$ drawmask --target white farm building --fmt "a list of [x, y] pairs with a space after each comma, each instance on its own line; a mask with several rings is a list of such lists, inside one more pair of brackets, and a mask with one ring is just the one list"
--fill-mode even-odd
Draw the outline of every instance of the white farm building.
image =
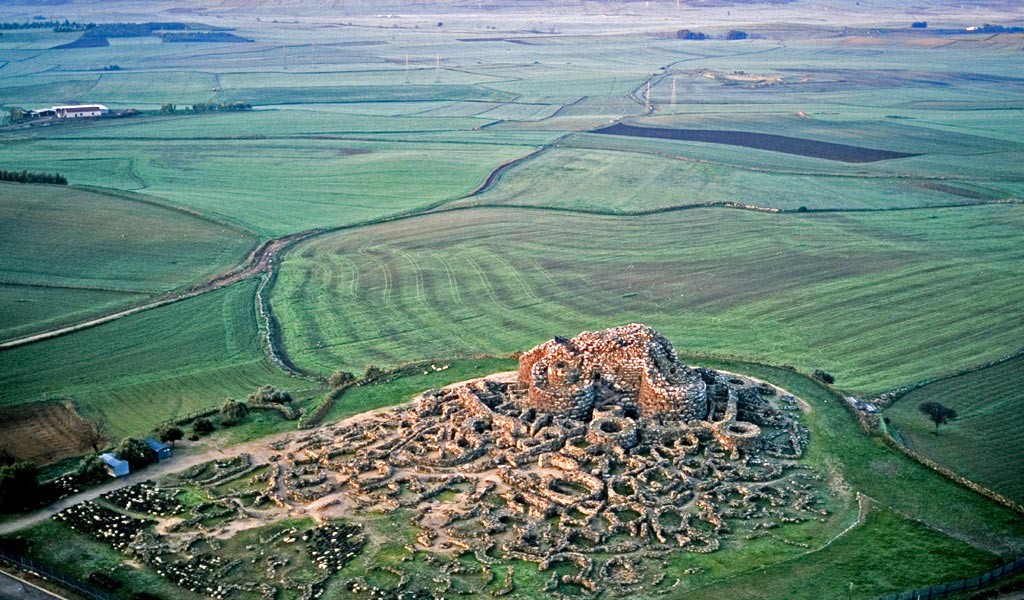
[[106, 106], [101, 104], [91, 104], [87, 105], [71, 105], [53, 106], [49, 108], [31, 111], [32, 116], [37, 118], [50, 117], [71, 119], [76, 118], [80, 118], [99, 117], [108, 115], [110, 112]]
[[109, 114], [109, 109], [105, 106], [101, 104], [95, 104], [91, 105], [79, 105], [55, 106], [50, 109], [54, 111], [56, 117], [61, 118], [99, 117]]

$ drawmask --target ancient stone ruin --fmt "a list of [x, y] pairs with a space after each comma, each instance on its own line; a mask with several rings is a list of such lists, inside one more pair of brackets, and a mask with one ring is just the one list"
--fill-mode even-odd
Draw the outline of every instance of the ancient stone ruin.
[[[521, 578], [546, 581], [545, 595], [573, 597], [601, 594], [609, 597], [670, 595], [703, 569], [685, 562], [686, 553], [711, 553], [761, 536], [796, 545], [779, 526], [827, 517], [820, 493], [824, 479], [799, 462], [808, 440], [796, 399], [769, 385], [744, 377], [681, 364], [671, 342], [647, 326], [630, 325], [570, 338], [556, 338], [521, 354], [518, 370], [428, 391], [403, 407], [361, 415], [330, 427], [281, 437], [260, 452], [198, 465], [163, 482], [164, 489], [201, 490], [210, 500], [170, 519], [184, 508], [146, 488], [107, 500], [113, 507], [147, 505], [156, 528], [115, 512], [98, 520], [87, 503], [58, 516], [68, 520], [118, 534], [108, 542], [139, 557], [178, 584], [214, 597], [232, 597], [259, 589], [268, 597], [284, 589], [303, 590], [302, 598], [318, 598], [336, 572], [352, 598], [498, 596], [515, 593]], [[287, 569], [300, 573], [300, 558], [283, 559], [277, 546], [253, 546], [251, 564], [266, 567], [267, 581], [257, 584], [223, 575], [239, 563], [217, 555], [218, 539], [294, 516], [314, 516], [321, 524], [313, 530], [275, 534], [273, 544], [308, 543], [311, 560], [323, 576], [297, 581]], [[344, 569], [366, 547], [400, 544], [401, 561], [381, 562], [367, 555], [368, 567]], [[383, 514], [402, 521], [414, 537], [398, 541], [377, 530]], [[522, 573], [509, 560], [533, 562], [539, 572]], [[215, 565], [199, 578], [191, 564]]]
[[[529, 561], [552, 573], [546, 591], [552, 595], [670, 593], [681, 581], [660, 567], [673, 552], [713, 553], [727, 537], [771, 535], [777, 525], [825, 517], [816, 493], [820, 477], [798, 463], [807, 442], [806, 429], [798, 422], [796, 400], [765, 384], [707, 369], [694, 369], [681, 364], [671, 343], [651, 328], [636, 324], [567, 338], [557, 338], [521, 354], [517, 372], [472, 381], [420, 395], [411, 408], [302, 439], [291, 448], [303, 474], [312, 466], [339, 475], [331, 488], [342, 492], [350, 514], [408, 509], [421, 533], [411, 550], [473, 555], [486, 568], [503, 558]], [[364, 582], [352, 582], [353, 590], [373, 590]], [[443, 585], [431, 593], [452, 591]]]

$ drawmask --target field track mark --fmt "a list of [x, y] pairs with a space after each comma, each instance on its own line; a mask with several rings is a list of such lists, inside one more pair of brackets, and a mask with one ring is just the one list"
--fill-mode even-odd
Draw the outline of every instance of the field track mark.
[[76, 185], [71, 187], [122, 200], [146, 204], [160, 208], [178, 212], [220, 226], [236, 231], [250, 237], [254, 237], [254, 232], [231, 222], [219, 219], [197, 210], [167, 202], [155, 197], [131, 191], [87, 185]]
[[425, 286], [423, 276], [423, 271], [413, 254], [401, 250], [397, 246], [394, 251], [396, 255], [407, 261], [412, 265], [416, 283], [416, 298], [421, 303], [426, 301]]
[[504, 306], [495, 291], [489, 279], [477, 261], [468, 254], [463, 258], [472, 268], [476, 273], [487, 296], [496, 304], [500, 306]]
[[158, 290], [146, 289], [120, 288], [72, 284], [66, 284], [42, 282], [33, 282], [29, 283], [13, 281], [0, 278], [0, 285], [15, 287], [42, 288], [51, 289], [78, 290], [98, 291], [103, 292], [131, 294], [150, 294]]
[[439, 255], [433, 256], [444, 265], [449, 285], [449, 289], [454, 301], [460, 304], [464, 304], [459, 289], [457, 279], [447, 260]]

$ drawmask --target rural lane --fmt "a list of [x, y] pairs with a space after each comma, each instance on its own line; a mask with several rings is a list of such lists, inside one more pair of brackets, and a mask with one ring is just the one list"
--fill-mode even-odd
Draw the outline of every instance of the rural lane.
[[9, 534], [42, 522], [63, 510], [81, 502], [94, 499], [103, 494], [137, 483], [188, 468], [224, 454], [219, 448], [212, 448], [203, 452], [173, 458], [150, 466], [145, 469], [133, 472], [126, 476], [108, 481], [96, 487], [85, 490], [67, 497], [45, 507], [8, 522], [0, 523], [0, 536]]
[[[79, 492], [39, 509], [4, 523], [0, 523], [0, 536], [8, 535], [42, 522], [63, 510], [81, 502], [92, 500], [111, 491], [180, 471], [211, 460], [232, 457], [243, 453], [251, 455], [253, 462], [267, 462], [270, 456], [278, 453], [269, 446], [274, 442], [314, 432], [321, 428], [306, 430], [293, 430], [226, 447], [218, 446], [215, 439], [179, 446], [180, 453], [171, 458], [120, 478], [110, 480], [96, 487]], [[333, 429], [374, 417], [379, 413], [407, 405], [403, 403], [364, 412], [326, 426]]]
[[9, 349], [60, 336], [103, 324], [134, 314], [207, 293], [227, 286], [270, 270], [277, 251], [291, 243], [319, 233], [319, 228], [269, 240], [251, 253], [246, 263], [241, 267], [215, 277], [197, 286], [185, 291], [169, 293], [158, 300], [142, 305], [69, 326], [7, 341], [0, 343], [0, 350]]

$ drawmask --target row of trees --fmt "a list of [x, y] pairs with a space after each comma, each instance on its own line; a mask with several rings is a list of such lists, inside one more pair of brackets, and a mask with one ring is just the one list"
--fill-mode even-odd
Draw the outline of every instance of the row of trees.
[[187, 25], [180, 22], [156, 22], [134, 23], [120, 22], [118, 23], [104, 23], [89, 28], [86, 34], [87, 36], [120, 38], [143, 37], [149, 36], [158, 31], [182, 31], [187, 29]]
[[185, 32], [169, 33], [163, 34], [162, 41], [166, 43], [210, 42], [225, 43], [252, 42], [256, 40], [239, 36], [223, 31], [206, 32], [196, 31], [187, 31]]
[[51, 28], [55, 32], [67, 32], [82, 31], [96, 27], [94, 23], [84, 24], [64, 20], [63, 22], [55, 20], [34, 20], [26, 22], [6, 22], [0, 23], [0, 30], [18, 30]]
[[[706, 33], [699, 31], [685, 29], [681, 29], [676, 32], [676, 38], [684, 40], [697, 41], [711, 39]], [[743, 40], [748, 38], [748, 34], [744, 31], [740, 30], [730, 30], [725, 34], [724, 39], [732, 41], [735, 40]]]
[[249, 103], [239, 102], [205, 102], [193, 104], [189, 107], [179, 107], [175, 104], [169, 103], [162, 104], [159, 111], [163, 114], [193, 113], [222, 112], [231, 112], [251, 110], [253, 106]]
[[10, 171], [0, 169], [0, 181], [35, 184], [44, 184], [67, 185], [68, 181], [66, 177], [58, 173], [44, 173], [30, 172], [26, 170], [18, 171]]

